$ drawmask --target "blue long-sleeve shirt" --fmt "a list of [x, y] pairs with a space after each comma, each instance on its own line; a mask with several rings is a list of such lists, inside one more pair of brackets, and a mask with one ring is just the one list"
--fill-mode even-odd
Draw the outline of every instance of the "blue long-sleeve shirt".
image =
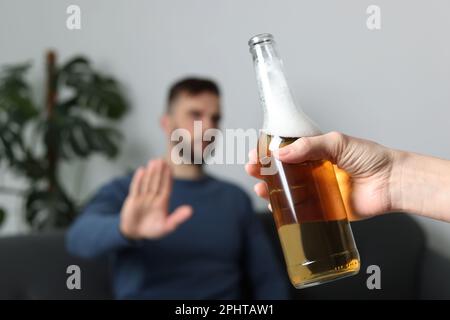
[[92, 257], [103, 254], [112, 254], [113, 287], [116, 298], [149, 299], [237, 299], [242, 298], [242, 282], [245, 273], [250, 281], [253, 299], [288, 299], [288, 283], [284, 274], [284, 268], [277, 260], [259, 221], [255, 215], [248, 197], [241, 189], [229, 183], [207, 176], [199, 180], [174, 180], [170, 201], [170, 212], [180, 205], [187, 204], [193, 206], [193, 216], [172, 233], [158, 240], [143, 240], [136, 242], [127, 239], [119, 232], [120, 211], [128, 192], [132, 176], [130, 175], [115, 180], [101, 188], [67, 233], [67, 247], [70, 253], [84, 257]]

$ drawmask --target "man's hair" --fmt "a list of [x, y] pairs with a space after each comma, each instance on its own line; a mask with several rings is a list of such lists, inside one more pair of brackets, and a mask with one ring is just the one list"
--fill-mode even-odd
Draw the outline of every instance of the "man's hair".
[[169, 92], [167, 100], [167, 110], [168, 114], [171, 111], [173, 102], [180, 94], [185, 93], [189, 95], [194, 96], [198, 95], [202, 93], [207, 92], [214, 94], [220, 97], [220, 90], [217, 84], [212, 80], [204, 78], [185, 78], [178, 81], [171, 86]]

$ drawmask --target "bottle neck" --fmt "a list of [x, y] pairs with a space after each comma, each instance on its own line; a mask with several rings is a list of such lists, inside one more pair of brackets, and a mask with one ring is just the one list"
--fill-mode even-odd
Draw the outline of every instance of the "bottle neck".
[[274, 42], [270, 41], [254, 45], [251, 49], [253, 57], [255, 71], [257, 80], [260, 99], [265, 115], [264, 123], [267, 124], [268, 121], [267, 116], [272, 115], [277, 110], [279, 111], [283, 108], [295, 107], [295, 104], [288, 86], [285, 74], [283, 68], [282, 60], [279, 56]]
[[282, 61], [277, 51], [276, 45], [273, 39], [271, 38], [257, 43], [250, 43], [250, 51], [252, 55], [257, 79], [260, 101], [264, 111], [264, 118], [263, 129], [267, 134], [285, 137], [296, 137], [317, 135], [321, 133], [317, 127], [295, 103], [286, 78]]

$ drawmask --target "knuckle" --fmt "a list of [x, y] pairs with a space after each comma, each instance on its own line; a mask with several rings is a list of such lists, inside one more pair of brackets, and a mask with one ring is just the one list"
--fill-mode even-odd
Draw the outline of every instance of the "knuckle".
[[340, 132], [336, 131], [333, 131], [328, 134], [330, 139], [335, 143], [339, 143], [344, 139], [344, 135]]
[[297, 152], [301, 152], [306, 154], [312, 151], [312, 145], [310, 140], [306, 137], [303, 137], [298, 139], [297, 140], [295, 143], [295, 148]]
[[340, 132], [334, 131], [333, 131], [329, 133], [329, 139], [330, 143], [329, 148], [329, 152], [332, 158], [333, 162], [337, 162], [343, 153], [348, 140], [348, 137]]
[[347, 137], [343, 134], [339, 132], [335, 131], [334, 131], [330, 133], [330, 140], [332, 148], [334, 151], [338, 152], [342, 151], [346, 143], [347, 139]]

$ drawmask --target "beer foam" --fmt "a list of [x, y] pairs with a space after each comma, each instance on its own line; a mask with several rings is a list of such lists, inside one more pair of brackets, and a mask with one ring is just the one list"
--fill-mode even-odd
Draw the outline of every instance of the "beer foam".
[[291, 137], [314, 136], [319, 135], [322, 133], [318, 126], [308, 117], [300, 107], [295, 104], [284, 74], [281, 60], [270, 60], [265, 63], [259, 64], [257, 71], [259, 74], [258, 79], [260, 90], [260, 96], [261, 102], [264, 107], [264, 122], [262, 130], [267, 134], [284, 137]]

